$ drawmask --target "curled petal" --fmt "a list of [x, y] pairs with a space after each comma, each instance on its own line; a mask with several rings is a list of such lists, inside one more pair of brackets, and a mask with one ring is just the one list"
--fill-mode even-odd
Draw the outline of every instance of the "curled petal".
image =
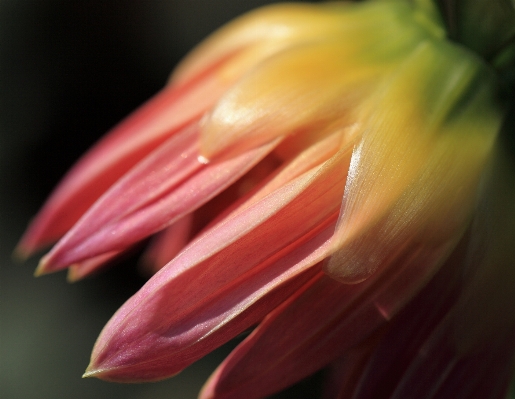
[[325, 270], [333, 277], [346, 282], [362, 281], [382, 267], [386, 267], [395, 253], [410, 243], [422, 243], [429, 250], [450, 239], [458, 241], [468, 224], [477, 199], [476, 194], [499, 129], [501, 118], [494, 101], [495, 92], [491, 73], [475, 60], [464, 57], [452, 48], [428, 42], [419, 47], [392, 79], [385, 83], [383, 95], [364, 106], [360, 127], [363, 131], [361, 142], [355, 148], [349, 172], [335, 244], [338, 248]]

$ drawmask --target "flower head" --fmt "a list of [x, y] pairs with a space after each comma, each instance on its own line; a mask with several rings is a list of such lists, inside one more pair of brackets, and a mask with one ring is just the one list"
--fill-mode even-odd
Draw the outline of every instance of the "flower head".
[[[339, 377], [333, 387], [338, 397], [376, 397], [380, 395], [430, 397], [431, 390], [458, 388], [461, 379], [498, 359], [491, 379], [475, 391], [504, 393], [513, 358], [501, 349], [514, 346], [514, 320], [493, 313], [484, 327], [471, 322], [478, 309], [506, 303], [506, 285], [496, 292], [493, 288], [501, 276], [512, 282], [514, 253], [506, 237], [513, 227], [513, 192], [502, 191], [512, 170], [496, 144], [504, 113], [498, 98], [498, 79], [495, 70], [474, 54], [448, 41], [438, 15], [428, 2], [387, 1], [356, 4], [334, 3], [318, 6], [289, 4], [269, 7], [240, 18], [200, 45], [176, 70], [165, 89], [103, 139], [69, 173], [21, 241], [20, 251], [28, 253], [60, 237], [37, 269], [40, 274], [70, 267], [70, 279], [82, 278], [148, 235], [160, 234], [146, 259], [157, 272], [112, 318], [98, 337], [86, 375], [116, 381], [151, 381], [171, 376], [249, 327], [258, 327], [222, 364], [203, 389], [202, 398], [258, 398], [281, 389], [332, 363]], [[443, 354], [421, 355], [444, 347]]]

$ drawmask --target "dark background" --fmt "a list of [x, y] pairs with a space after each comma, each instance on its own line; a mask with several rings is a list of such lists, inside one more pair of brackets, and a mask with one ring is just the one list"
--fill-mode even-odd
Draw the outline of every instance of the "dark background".
[[[1, 399], [110, 398], [144, 399], [175, 398], [195, 398], [203, 382], [236, 342], [231, 343], [184, 371], [180, 376], [160, 383], [124, 385], [80, 378], [88, 362], [91, 348], [102, 327], [116, 309], [145, 282], [132, 258], [100, 275], [74, 284], [66, 283], [64, 272], [36, 279], [31, 276], [37, 264], [37, 257], [21, 264], [11, 261], [11, 253], [28, 222], [57, 182], [76, 159], [106, 131], [162, 87], [173, 67], [184, 54], [210, 32], [234, 16], [269, 1], [247, 0], [157, 0], [81, 1], [49, 0], [0, 0], [0, 354], [0, 395]], [[313, 398], [319, 379], [314, 379], [276, 397], [287, 398]]]

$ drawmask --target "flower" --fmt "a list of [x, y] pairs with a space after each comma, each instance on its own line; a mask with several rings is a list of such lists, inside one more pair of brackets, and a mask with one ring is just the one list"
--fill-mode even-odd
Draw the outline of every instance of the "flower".
[[498, 139], [504, 115], [498, 92], [499, 78], [494, 68], [470, 51], [447, 40], [441, 20], [430, 2], [385, 1], [377, 2], [271, 6], [240, 18], [200, 45], [178, 68], [165, 89], [110, 133], [76, 165], [53, 194], [20, 243], [19, 252], [26, 254], [60, 239], [38, 266], [37, 275], [70, 267], [69, 279], [81, 279], [147, 236], [160, 233], [147, 258], [156, 274], [118, 310], [97, 339], [86, 375], [113, 381], [151, 381], [170, 377], [241, 332], [258, 325], [214, 373], [202, 391], [201, 398], [259, 398], [279, 390], [332, 363], [335, 377], [331, 388], [335, 397], [500, 397], [505, 393], [513, 365], [515, 321], [508, 290], [514, 281], [512, 237], [514, 222], [513, 168]]

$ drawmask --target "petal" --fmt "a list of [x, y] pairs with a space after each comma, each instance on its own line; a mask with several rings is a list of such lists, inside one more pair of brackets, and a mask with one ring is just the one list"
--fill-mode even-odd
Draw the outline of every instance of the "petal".
[[198, 153], [196, 147], [197, 129], [195, 123], [171, 139], [138, 165], [106, 193], [84, 216], [74, 227], [42, 260], [37, 272], [42, 273], [58, 270], [70, 265], [107, 252], [120, 251], [140, 240], [169, 226], [181, 217], [202, 205], [236, 180], [275, 147], [276, 143], [271, 143], [243, 154], [238, 157], [205, 165], [198, 161]]
[[[256, 322], [290, 295], [311, 276], [303, 273], [326, 257], [346, 176], [340, 172], [349, 160], [347, 151], [307, 172], [241, 212], [236, 212], [202, 235], [159, 272], [132, 298], [122, 307], [104, 329], [95, 346], [89, 373], [110, 380], [147, 380], [167, 378]], [[284, 284], [290, 288], [285, 291], [281, 288]]]
[[[233, 70], [248, 69], [265, 59], [286, 49], [307, 43], [316, 42], [339, 35], [344, 36], [352, 35], [359, 39], [367, 35], [372, 30], [384, 32], [388, 30], [390, 38], [399, 34], [401, 30], [397, 28], [399, 14], [410, 12], [409, 8], [402, 4], [385, 6], [379, 5], [359, 7], [337, 2], [317, 5], [297, 3], [269, 5], [250, 12], [236, 19], [223, 27], [206, 39], [198, 46], [181, 62], [172, 75], [172, 82], [182, 82], [187, 81], [204, 69], [205, 65], [209, 65], [218, 60], [221, 56], [236, 55], [235, 59], [225, 67], [223, 75], [231, 75]], [[404, 41], [408, 32], [404, 28]]]
[[489, 71], [476, 61], [452, 47], [427, 42], [420, 46], [379, 93], [363, 109], [363, 113], [358, 122], [363, 133], [361, 141], [354, 151], [344, 197], [338, 231], [339, 239], [334, 242], [339, 249], [328, 264], [326, 270], [331, 276], [345, 282], [363, 281], [381, 267], [386, 267], [395, 252], [409, 243], [423, 243], [429, 250], [450, 239], [458, 240], [470, 220], [485, 166], [491, 155], [501, 120], [495, 101], [495, 88]]
[[[463, 283], [462, 279], [463, 271], [460, 265], [468, 255], [467, 247], [470, 241], [470, 233], [461, 242], [440, 270], [415, 299], [393, 319], [370, 360], [363, 374], [359, 377], [357, 387], [351, 392], [341, 392], [340, 398], [352, 397], [354, 399], [376, 398], [378, 394], [385, 395], [391, 394], [405, 373], [408, 366], [421, 350], [423, 344], [447, 315], [457, 301]], [[425, 357], [431, 352], [424, 352]]]
[[[347, 130], [337, 131], [309, 147], [294, 158], [279, 168], [258, 186], [247, 196], [237, 201], [224, 212], [214, 219], [213, 224], [225, 219], [230, 213], [233, 217], [236, 213], [240, 213], [252, 205], [257, 203], [268, 195], [279, 189], [305, 173], [317, 167], [337, 155], [339, 151], [343, 154], [348, 154], [352, 147], [353, 137], [346, 137]], [[343, 162], [341, 174], [344, 175], [343, 171], [346, 164]]]
[[[488, 349], [464, 354], [457, 352], [454, 340], [452, 315], [448, 316], [433, 332], [420, 348], [403, 375], [390, 399], [401, 399], [411, 395], [423, 399], [432, 399], [436, 398], [449, 399], [458, 397], [474, 399], [491, 398], [504, 398], [512, 376], [514, 339], [493, 342]], [[515, 330], [510, 332], [515, 335]]]
[[293, 48], [268, 59], [253, 70], [228, 91], [221, 99], [203, 122], [201, 145], [201, 153], [208, 159], [225, 151], [242, 151], [264, 143], [277, 137], [295, 133], [299, 131], [322, 129], [336, 120], [342, 125], [351, 123], [352, 111], [367, 92], [379, 71], [379, 66], [371, 65], [356, 65], [348, 60], [348, 50], [338, 43], [316, 44]]
[[375, 275], [360, 284], [344, 285], [328, 277], [318, 278], [307, 290], [292, 298], [269, 314], [247, 339], [240, 344], [213, 374], [203, 391], [202, 399], [260, 398], [287, 387], [328, 364], [365, 339], [394, 316], [424, 285], [434, 274], [450, 249], [444, 246], [438, 254], [418, 248], [410, 248], [397, 258], [396, 266]]
[[[315, 35], [311, 40], [298, 42], [280, 52], [272, 54], [254, 67], [223, 96], [204, 121], [201, 144], [201, 154], [209, 159], [222, 152], [243, 151], [282, 135], [290, 134], [303, 130], [323, 127], [335, 121], [352, 121], [352, 114], [363, 98], [391, 68], [395, 67], [399, 59], [413, 50], [418, 42], [429, 34], [407, 18], [414, 10], [401, 3], [393, 4], [367, 3], [359, 6], [340, 4], [327, 5], [328, 9], [334, 8], [338, 30], [320, 38]], [[329, 31], [333, 24], [328, 23]]]
[[187, 84], [168, 86], [133, 114], [117, 126], [83, 157], [66, 176], [54, 192], [38, 215], [33, 221], [18, 245], [17, 251], [22, 257], [26, 257], [36, 250], [53, 242], [62, 236], [109, 187], [133, 166], [188, 123], [197, 118], [224, 92], [231, 83], [217, 74], [215, 66], [209, 66]]

